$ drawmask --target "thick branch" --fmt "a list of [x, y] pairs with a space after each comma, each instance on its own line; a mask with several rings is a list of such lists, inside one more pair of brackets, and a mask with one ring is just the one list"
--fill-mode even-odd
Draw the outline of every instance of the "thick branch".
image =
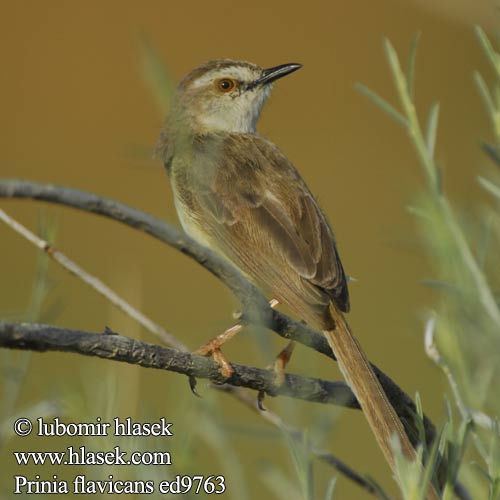
[[[234, 267], [210, 250], [201, 246], [181, 231], [152, 216], [118, 202], [90, 193], [66, 187], [18, 180], [1, 180], [0, 185], [0, 197], [9, 198], [28, 198], [61, 204], [107, 217], [116, 220], [136, 229], [140, 230], [179, 250], [194, 259], [229, 287], [242, 303], [245, 310], [244, 320], [253, 323], [262, 323], [283, 337], [295, 340], [331, 358], [335, 359], [323, 335], [317, 333], [300, 323], [277, 311], [270, 309], [266, 300], [257, 288], [247, 281]], [[400, 418], [411, 441], [414, 445], [418, 444], [418, 433], [414, 421], [416, 410], [412, 399], [394, 382], [377, 367], [372, 365], [390, 401]], [[431, 421], [424, 416], [427, 443], [431, 443], [435, 436], [435, 429]], [[260, 315], [255, 315], [254, 311], [259, 311]]]
[[331, 382], [315, 378], [286, 374], [284, 383], [280, 386], [274, 385], [274, 375], [273, 371], [236, 364], [232, 364], [235, 373], [228, 379], [224, 379], [220, 374], [217, 366], [212, 359], [181, 351], [140, 341], [112, 333], [97, 334], [45, 325], [28, 323], [12, 323], [0, 322], [0, 347], [36, 351], [40, 352], [51, 351], [71, 352], [139, 365], [143, 367], [166, 370], [201, 379], [207, 379], [218, 384], [226, 383], [263, 392], [270, 396], [284, 396], [314, 402], [339, 405], [350, 408], [360, 408], [347, 385], [343, 382]]

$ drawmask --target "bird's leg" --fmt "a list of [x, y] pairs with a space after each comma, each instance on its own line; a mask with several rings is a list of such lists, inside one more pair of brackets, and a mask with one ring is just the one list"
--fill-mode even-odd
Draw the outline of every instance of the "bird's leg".
[[[274, 384], [279, 387], [285, 382], [285, 369], [291, 358], [296, 342], [291, 339], [276, 357], [274, 363], [268, 366], [267, 369], [274, 371]], [[262, 405], [266, 394], [262, 391], [259, 391], [257, 399], [257, 406], [261, 411], [265, 411], [265, 407]], [[273, 300], [270, 304], [273, 308], [277, 306], [279, 301]]]
[[[243, 325], [241, 323], [237, 323], [212, 339], [208, 342], [197, 349], [194, 353], [203, 356], [212, 356], [219, 368], [219, 372], [226, 378], [228, 378], [234, 373], [230, 363], [221, 351], [221, 346], [232, 338], [243, 329]], [[273, 308], [277, 306], [279, 302], [273, 298], [269, 303], [270, 307]]]
[[274, 363], [268, 368], [272, 368], [275, 374], [275, 379], [274, 383], [278, 386], [280, 386], [284, 383], [285, 379], [285, 369], [291, 358], [296, 342], [291, 339], [284, 348], [280, 352], [276, 357]]
[[[287, 344], [280, 352], [276, 357], [274, 363], [268, 366], [267, 369], [274, 371], [274, 384], [279, 387], [284, 383], [285, 379], [285, 370], [286, 366], [290, 360], [296, 343], [295, 341], [291, 340]], [[265, 406], [264, 408], [263, 403], [265, 396], [265, 392], [261, 390], [258, 394], [257, 399], [257, 405], [260, 411], [265, 411]]]

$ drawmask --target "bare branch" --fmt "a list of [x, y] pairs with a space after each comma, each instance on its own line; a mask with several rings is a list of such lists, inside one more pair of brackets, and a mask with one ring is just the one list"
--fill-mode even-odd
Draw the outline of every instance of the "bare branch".
[[333, 404], [349, 408], [360, 408], [345, 382], [331, 382], [315, 378], [287, 374], [284, 383], [279, 387], [274, 385], [274, 371], [232, 364], [235, 373], [228, 379], [224, 379], [212, 359], [181, 351], [136, 340], [113, 333], [108, 330], [103, 334], [85, 332], [46, 325], [27, 323], [14, 323], [0, 322], [0, 347], [35, 351], [39, 352], [54, 351], [70, 352], [138, 365], [144, 367], [166, 370], [202, 379], [207, 379], [217, 384], [225, 383], [238, 387], [244, 387], [265, 393], [270, 396], [285, 396], [297, 399], [326, 404]]

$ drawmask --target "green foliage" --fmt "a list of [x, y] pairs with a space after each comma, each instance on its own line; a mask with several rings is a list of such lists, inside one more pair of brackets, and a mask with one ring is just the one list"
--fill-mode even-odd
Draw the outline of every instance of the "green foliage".
[[[17, 351], [2, 349], [0, 353], [0, 363], [4, 390], [0, 402], [0, 447], [12, 436], [11, 422], [20, 416], [30, 418], [43, 417], [53, 415], [57, 412], [57, 405], [53, 401], [43, 400], [33, 403], [27, 407], [19, 408], [19, 401], [25, 379], [27, 375], [32, 357], [32, 353], [28, 351]], [[49, 276], [49, 257], [44, 253], [40, 251], [37, 255], [37, 263], [29, 302], [25, 310], [20, 312], [4, 312], [0, 315], [16, 321], [37, 322], [49, 321], [53, 319], [58, 305], [48, 309], [44, 308], [48, 295], [53, 286]], [[38, 232], [46, 241], [53, 242], [56, 234], [56, 224], [54, 220], [47, 216], [45, 212], [41, 212], [38, 222]]]
[[[500, 378], [500, 311], [498, 297], [499, 284], [500, 218], [499, 205], [478, 207], [471, 221], [459, 216], [443, 187], [440, 171], [435, 156], [439, 111], [439, 104], [435, 103], [430, 107], [425, 131], [421, 126], [414, 103], [414, 74], [417, 38], [411, 44], [407, 75], [402, 70], [398, 56], [390, 41], [385, 40], [384, 47], [403, 111], [398, 110], [366, 87], [357, 88], [405, 128], [416, 151], [427, 182], [426, 187], [417, 194], [415, 203], [411, 210], [415, 215], [424, 246], [436, 275], [431, 284], [440, 292], [437, 310], [428, 324], [426, 339], [427, 352], [443, 371], [451, 387], [459, 422], [454, 426], [451, 411], [438, 444], [429, 452], [423, 474], [413, 464], [408, 464], [400, 454], [397, 462], [400, 482], [404, 498], [413, 500], [424, 498], [427, 482], [439, 465], [436, 458], [438, 450], [445, 460], [443, 498], [452, 498], [456, 479], [469, 479], [473, 498], [500, 499], [500, 440], [497, 419], [500, 414], [500, 401], [497, 382]], [[477, 27], [476, 32], [483, 49], [495, 72], [496, 79], [490, 91], [483, 77], [476, 72], [474, 77], [490, 117], [497, 144], [483, 147], [496, 163], [500, 142], [500, 54], [496, 52], [484, 32]], [[500, 197], [500, 183], [480, 176], [479, 183], [498, 201]]]
[[[0, 400], [0, 451], [4, 450], [8, 440], [13, 437], [12, 424], [17, 418], [22, 417], [34, 420], [39, 417], [46, 418], [59, 414], [61, 410], [59, 400], [43, 399], [23, 405], [20, 403], [24, 386], [31, 364], [33, 353], [29, 351], [17, 351], [2, 349], [0, 353], [0, 361], [3, 391]], [[35, 322], [52, 321], [60, 308], [60, 304], [56, 303], [47, 309], [46, 302], [53, 285], [49, 275], [49, 257], [43, 252], [38, 252], [35, 272], [29, 302], [25, 310], [20, 312], [2, 313], [0, 316], [18, 321]], [[38, 221], [38, 234], [51, 244], [55, 238], [57, 225], [55, 220], [47, 215], [44, 211], [41, 211]], [[9, 498], [12, 493], [11, 485], [0, 488], [0, 497]], [[47, 495], [37, 495], [41, 500], [46, 499]]]
[[140, 36], [141, 63], [142, 65], [142, 75], [152, 94], [163, 117], [167, 110], [174, 90], [174, 86], [172, 80], [162, 59], [155, 47], [145, 35]]

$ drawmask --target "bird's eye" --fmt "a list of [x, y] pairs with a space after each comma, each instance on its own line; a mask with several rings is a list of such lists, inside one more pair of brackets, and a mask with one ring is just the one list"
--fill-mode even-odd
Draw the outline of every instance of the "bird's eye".
[[226, 93], [231, 91], [237, 86], [237, 82], [235, 80], [228, 78], [221, 78], [223, 79], [219, 79], [216, 83], [217, 89], [221, 92]]

